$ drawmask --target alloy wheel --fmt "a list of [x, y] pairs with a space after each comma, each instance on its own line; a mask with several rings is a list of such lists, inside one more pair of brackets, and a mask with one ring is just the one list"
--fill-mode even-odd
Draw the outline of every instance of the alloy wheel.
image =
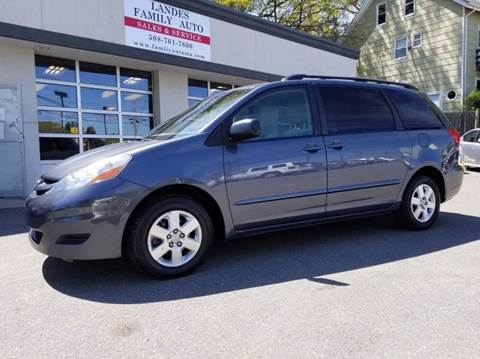
[[434, 190], [430, 186], [426, 184], [422, 184], [417, 187], [413, 193], [411, 200], [411, 210], [415, 219], [421, 223], [425, 223], [429, 221], [433, 216], [435, 212], [436, 208], [436, 198]]
[[192, 214], [186, 211], [174, 210], [163, 214], [154, 222], [149, 231], [147, 239], [149, 252], [153, 259], [160, 264], [167, 267], [179, 267], [191, 261], [199, 251], [202, 241], [202, 232], [200, 224], [196, 217]]

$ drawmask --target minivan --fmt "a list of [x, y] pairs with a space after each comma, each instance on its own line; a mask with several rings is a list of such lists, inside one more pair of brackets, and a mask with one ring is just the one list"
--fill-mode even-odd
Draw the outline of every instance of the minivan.
[[141, 141], [116, 144], [89, 151], [66, 160], [44, 174], [26, 202], [26, 222], [31, 229], [29, 236], [32, 246], [42, 253], [69, 261], [128, 257], [140, 270], [157, 277], [174, 277], [190, 272], [204, 260], [215, 241], [325, 222], [389, 213], [393, 214], [406, 229], [424, 230], [432, 226], [438, 217], [440, 205], [454, 196], [462, 186], [463, 172], [459, 164], [459, 135], [439, 109], [412, 85], [367, 79], [294, 75], [277, 82], [248, 86], [215, 94], [155, 128]]

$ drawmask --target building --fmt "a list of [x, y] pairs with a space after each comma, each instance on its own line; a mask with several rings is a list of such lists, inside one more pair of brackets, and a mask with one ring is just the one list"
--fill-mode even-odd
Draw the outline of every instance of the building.
[[0, 164], [0, 197], [24, 196], [29, 193], [42, 172], [69, 156], [111, 143], [138, 139], [151, 128], [204, 98], [213, 90], [223, 90], [256, 82], [276, 80], [287, 74], [302, 73], [354, 76], [356, 71], [357, 50], [296, 31], [217, 5], [209, 1], [165, 0], [161, 2], [149, 0], [70, 1], [56, 0], [33, 1], [27, 0], [3, 1], [0, 16], [0, 152], [3, 158]]
[[480, 1], [449, 0], [366, 0], [361, 9], [349, 28], [347, 43], [361, 50], [358, 67], [359, 75], [411, 83], [427, 94], [444, 111], [462, 111], [465, 98], [473, 89], [479, 86], [476, 58], [477, 50], [480, 46]]

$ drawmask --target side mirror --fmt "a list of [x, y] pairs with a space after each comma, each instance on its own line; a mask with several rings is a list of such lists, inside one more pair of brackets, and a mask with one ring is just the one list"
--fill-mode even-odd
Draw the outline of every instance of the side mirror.
[[259, 121], [256, 119], [244, 119], [233, 123], [230, 129], [230, 139], [235, 142], [258, 137], [261, 133], [261, 127]]

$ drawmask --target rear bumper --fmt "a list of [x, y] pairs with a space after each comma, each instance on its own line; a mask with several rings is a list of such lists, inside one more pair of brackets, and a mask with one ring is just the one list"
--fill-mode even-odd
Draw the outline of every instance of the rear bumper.
[[121, 257], [122, 253], [122, 239], [124, 230], [129, 217], [134, 208], [146, 193], [146, 189], [138, 185], [119, 179], [87, 186], [75, 190], [64, 192], [48, 192], [40, 197], [34, 193], [27, 199], [25, 209], [26, 223], [30, 228], [29, 240], [32, 246], [38, 251], [49, 256], [70, 260], [82, 260], [116, 258]]
[[445, 200], [447, 201], [453, 198], [460, 191], [463, 181], [464, 171], [460, 164], [455, 164], [449, 168], [447, 173], [444, 175], [445, 181]]

